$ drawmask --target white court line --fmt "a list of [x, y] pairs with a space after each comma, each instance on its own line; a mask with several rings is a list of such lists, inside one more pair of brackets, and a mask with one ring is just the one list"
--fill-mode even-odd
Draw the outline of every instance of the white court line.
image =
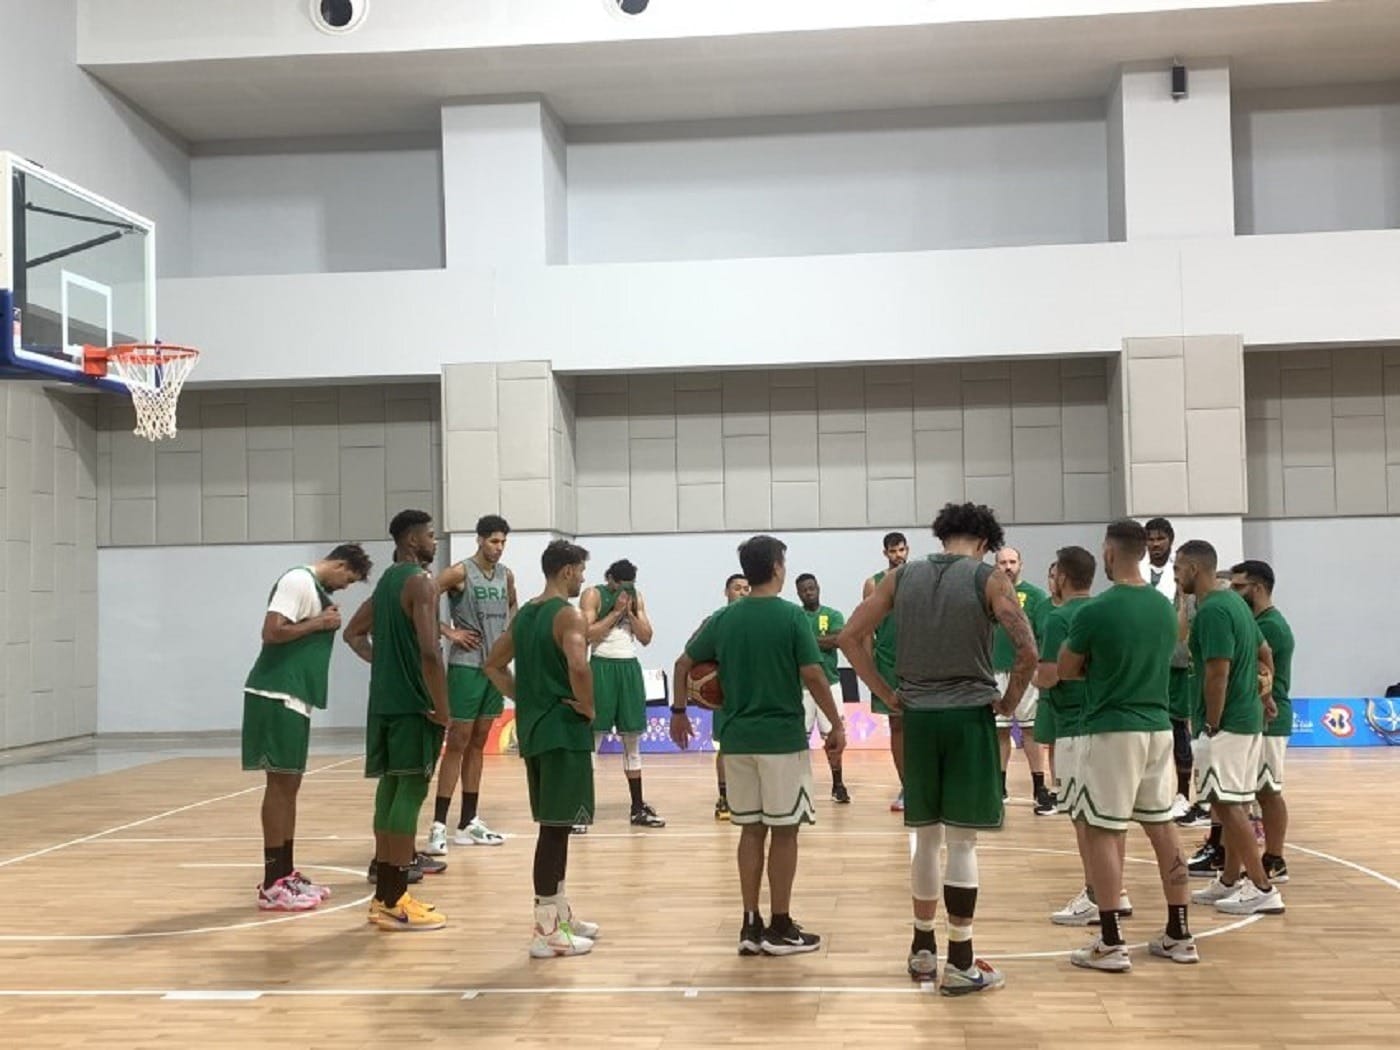
[[[228, 842], [263, 842], [263, 835], [250, 835], [248, 836], [215, 836], [193, 837], [182, 836], [162, 837], [139, 837], [117, 836], [108, 839], [109, 842], [128, 844], [162, 844], [166, 843], [189, 844]], [[300, 843], [323, 841], [351, 841], [346, 836], [332, 835], [309, 836], [297, 835], [295, 842]], [[357, 841], [369, 839], [369, 835], [352, 837]]]
[[1370, 877], [1400, 891], [1400, 881], [1354, 862], [1321, 851], [1310, 849], [1290, 842], [1285, 844], [1286, 848], [1338, 864]]
[[260, 991], [248, 990], [191, 990], [189, 991], [171, 991], [164, 994], [161, 999], [169, 1001], [257, 1001], [264, 993]]
[[[167, 817], [263, 790], [264, 785], [260, 783], [245, 789], [192, 803], [134, 821], [66, 841], [25, 854], [0, 860], [0, 869], [28, 860], [43, 856], [53, 852], [99, 839], [124, 831], [139, 827]], [[308, 771], [307, 777], [358, 760], [358, 756]]]

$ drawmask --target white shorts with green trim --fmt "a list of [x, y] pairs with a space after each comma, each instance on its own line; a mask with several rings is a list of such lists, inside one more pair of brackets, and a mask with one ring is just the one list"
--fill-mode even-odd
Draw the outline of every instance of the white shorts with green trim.
[[761, 824], [778, 827], [815, 823], [810, 751], [804, 751], [779, 754], [746, 754], [724, 753], [727, 792], [732, 824]]
[[1131, 823], [1166, 823], [1170, 821], [1175, 791], [1175, 770], [1171, 730], [1098, 733], [1079, 737], [1075, 765], [1077, 783], [1068, 811], [1072, 818], [1097, 828], [1114, 831], [1125, 831]]
[[1243, 734], [1221, 731], [1213, 737], [1201, 733], [1192, 744], [1197, 799], [1204, 803], [1244, 804], [1254, 802], [1260, 773], [1263, 737], [1259, 734]]

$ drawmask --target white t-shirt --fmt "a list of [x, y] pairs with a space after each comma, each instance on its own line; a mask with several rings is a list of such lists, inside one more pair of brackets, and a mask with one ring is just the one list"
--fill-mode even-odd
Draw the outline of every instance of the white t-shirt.
[[[1174, 555], [1170, 555], [1165, 565], [1159, 569], [1152, 564], [1150, 557], [1144, 558], [1141, 564], [1141, 576], [1160, 593], [1164, 595], [1168, 600], [1175, 601], [1176, 589], [1174, 574]], [[1154, 576], [1158, 577], [1154, 583]]]
[[297, 623], [320, 613], [322, 609], [314, 574], [309, 567], [289, 570], [279, 579], [268, 606], [268, 612], [280, 614], [291, 623]]

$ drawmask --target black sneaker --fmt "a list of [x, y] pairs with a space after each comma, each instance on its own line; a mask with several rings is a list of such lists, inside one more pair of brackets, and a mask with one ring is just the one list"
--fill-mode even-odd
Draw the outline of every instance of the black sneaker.
[[715, 804], [714, 811], [714, 820], [719, 821], [728, 822], [731, 818], [731, 814], [726, 796], [719, 796]]
[[1184, 815], [1176, 819], [1175, 823], [1181, 827], [1188, 828], [1209, 827], [1211, 820], [1209, 811], [1198, 803], [1194, 803]]
[[[416, 884], [422, 881], [423, 873], [416, 865], [411, 865], [409, 871], [407, 880], [409, 884]], [[372, 884], [377, 884], [377, 860], [371, 860], [367, 872], [366, 880]]]
[[650, 805], [643, 803], [640, 807], [632, 809], [630, 823], [635, 826], [655, 828], [662, 828], [666, 826], [665, 820], [659, 817]]
[[1057, 810], [1057, 797], [1054, 793], [1047, 791], [1042, 791], [1037, 796], [1033, 811], [1035, 815], [1040, 816], [1054, 815]]
[[843, 804], [850, 804], [852, 800], [850, 795], [844, 784], [833, 785], [831, 798], [834, 803]]
[[746, 924], [742, 926], [739, 939], [738, 954], [742, 956], [756, 956], [761, 954], [764, 929], [761, 917], [753, 924]]
[[1224, 858], [1224, 851], [1222, 847], [1215, 846], [1207, 842], [1188, 860], [1188, 871], [1191, 876], [1202, 877], [1213, 877], [1223, 870]]
[[1289, 880], [1287, 864], [1282, 856], [1265, 853], [1261, 859], [1269, 882], [1275, 884], [1286, 884]]
[[804, 932], [797, 923], [789, 921], [785, 929], [779, 930], [770, 926], [762, 933], [761, 950], [767, 955], [782, 956], [817, 951], [821, 945], [820, 935]]
[[420, 873], [420, 880], [422, 875], [435, 875], [443, 873], [447, 868], [447, 863], [419, 851], [415, 854], [410, 873], [410, 881], [415, 881], [412, 877], [413, 870]]

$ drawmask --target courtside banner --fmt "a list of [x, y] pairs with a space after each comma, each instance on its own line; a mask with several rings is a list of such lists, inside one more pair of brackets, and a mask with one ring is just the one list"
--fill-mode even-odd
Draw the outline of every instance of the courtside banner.
[[1374, 747], [1400, 744], [1400, 699], [1382, 698], [1306, 698], [1293, 700], [1293, 728], [1289, 745], [1294, 747]]

